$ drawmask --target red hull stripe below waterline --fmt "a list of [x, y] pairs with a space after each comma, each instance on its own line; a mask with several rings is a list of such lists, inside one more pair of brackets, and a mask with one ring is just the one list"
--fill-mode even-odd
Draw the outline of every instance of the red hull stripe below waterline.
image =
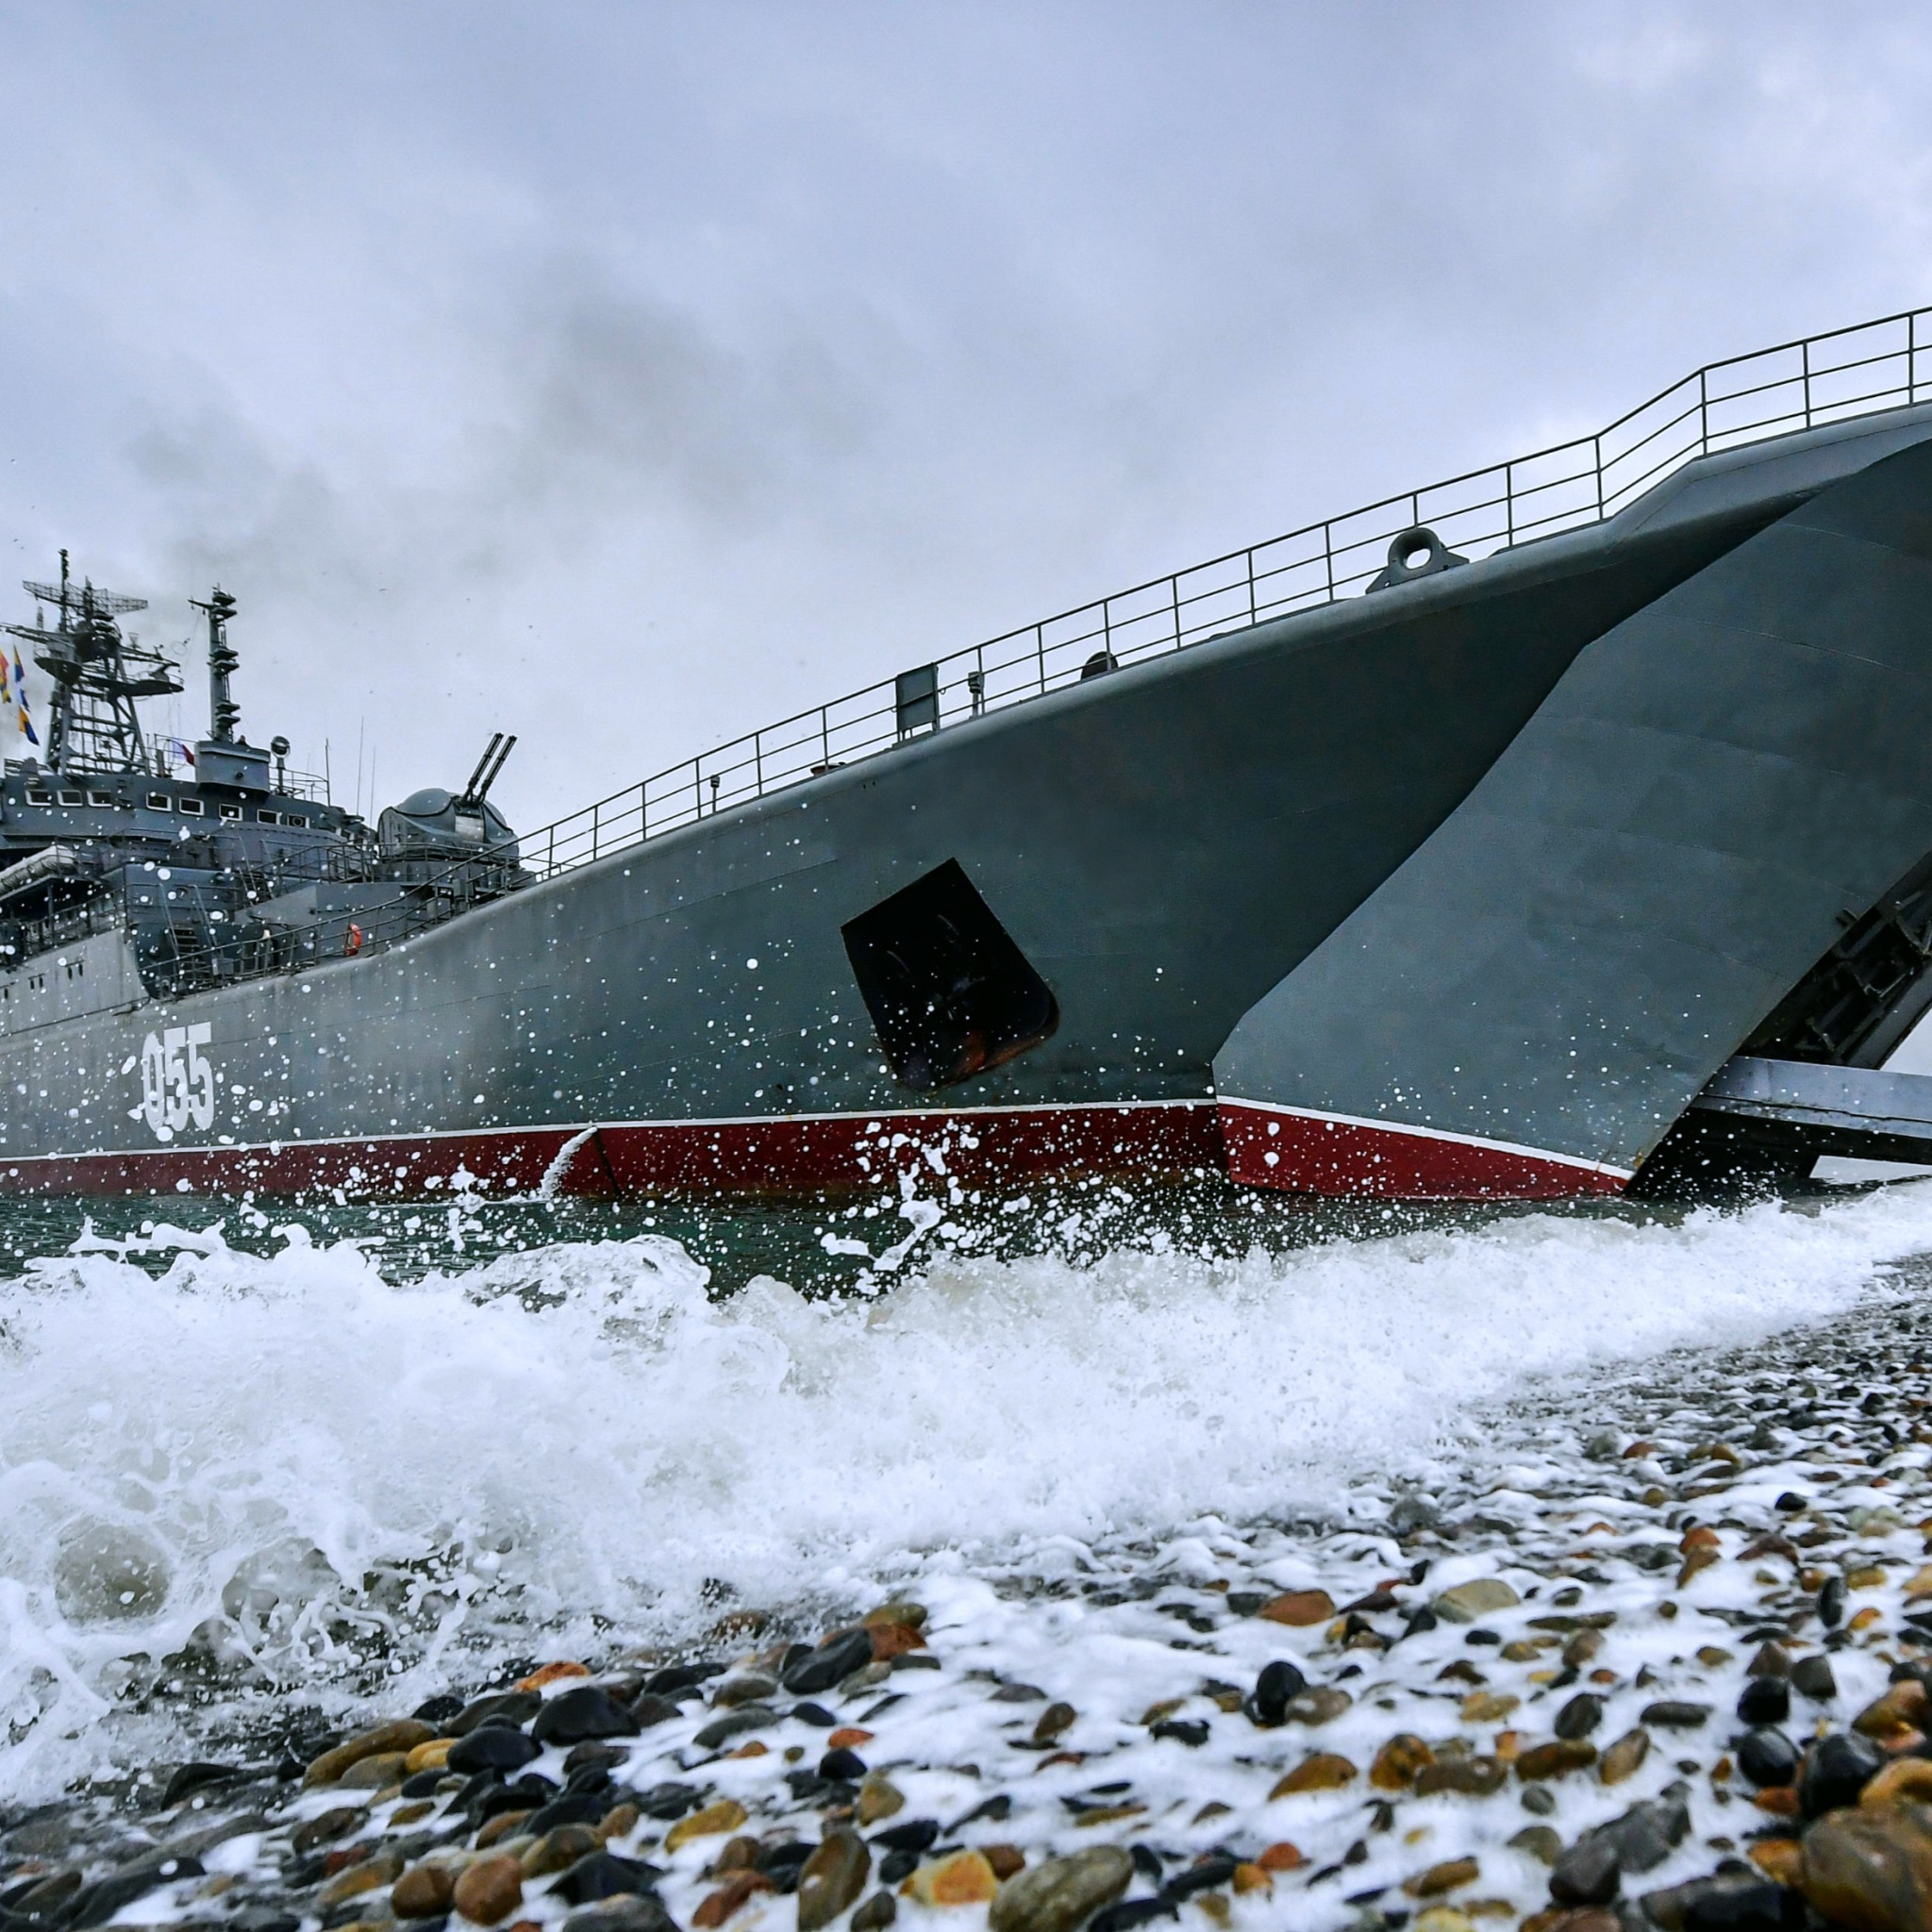
[[1315, 1195], [1453, 1200], [1552, 1199], [1620, 1193], [1632, 1176], [1629, 1172], [1527, 1147], [1399, 1124], [1223, 1097], [1218, 1108], [1229, 1173], [1241, 1183]]
[[456, 1189], [492, 1194], [611, 1195], [686, 1188], [774, 1193], [875, 1188], [907, 1173], [935, 1183], [941, 1175], [970, 1190], [1080, 1174], [1127, 1175], [1219, 1169], [1223, 1155], [1213, 1102], [1202, 1100], [705, 1121], [570, 1124], [221, 1147], [171, 1146], [86, 1155], [18, 1158], [0, 1161], [0, 1193], [72, 1195], [341, 1191], [345, 1197], [400, 1199]]

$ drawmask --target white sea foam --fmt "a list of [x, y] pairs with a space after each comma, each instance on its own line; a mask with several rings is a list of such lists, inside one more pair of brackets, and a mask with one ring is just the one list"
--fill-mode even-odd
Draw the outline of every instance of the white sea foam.
[[401, 1670], [389, 1707], [481, 1672], [476, 1657], [593, 1644], [592, 1615], [641, 1636], [694, 1619], [708, 1578], [758, 1604], [855, 1595], [943, 1550], [995, 1563], [1039, 1537], [1171, 1526], [1208, 1510], [1232, 1519], [1337, 1496], [1352, 1480], [1428, 1456], [1528, 1384], [1687, 1343], [1736, 1342], [1848, 1305], [1888, 1261], [1932, 1248], [1932, 1186], [1917, 1184], [1818, 1209], [1699, 1213], [1674, 1224], [1541, 1215], [1215, 1265], [1121, 1248], [1096, 1262], [941, 1260], [868, 1302], [808, 1302], [769, 1279], [719, 1305], [699, 1264], [668, 1241], [552, 1247], [412, 1286], [391, 1286], [353, 1244], [316, 1248], [298, 1231], [267, 1261], [200, 1237], [158, 1282], [109, 1248], [43, 1261], [0, 1291], [0, 1709], [22, 1742], [0, 1756], [0, 1792], [30, 1796], [139, 1743], [139, 1727], [97, 1722], [165, 1657], [192, 1645], [344, 1701], [381, 1668]]

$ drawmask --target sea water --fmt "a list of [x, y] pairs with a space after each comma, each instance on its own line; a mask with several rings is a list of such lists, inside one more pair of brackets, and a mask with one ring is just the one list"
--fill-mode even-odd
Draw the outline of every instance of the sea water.
[[810, 1622], [946, 1573], [1007, 1574], [1049, 1543], [1181, 1533], [1189, 1524], [1315, 1518], [1507, 1436], [1524, 1403], [1589, 1405], [1592, 1373], [1675, 1349], [1725, 1347], [1900, 1291], [1892, 1265], [1932, 1249], [1932, 1183], [1726, 1209], [1316, 1210], [1213, 1187], [1074, 1189], [937, 1214], [913, 1200], [813, 1207], [516, 1202], [375, 1209], [335, 1201], [11, 1205], [0, 1218], [0, 1798], [33, 1802], [134, 1763], [191, 1756], [258, 1711], [301, 1700], [336, 1724], [494, 1679], [508, 1663], [691, 1641], [728, 1605]]

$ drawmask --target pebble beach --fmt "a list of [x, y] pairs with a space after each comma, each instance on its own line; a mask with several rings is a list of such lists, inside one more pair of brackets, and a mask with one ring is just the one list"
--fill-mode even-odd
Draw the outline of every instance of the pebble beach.
[[1121, 1932], [1131, 1924], [1543, 1932], [1924, 1924], [1932, 1862], [1932, 1307], [1922, 1265], [1907, 1261], [1847, 1311], [1730, 1350], [1675, 1350], [1474, 1416], [1458, 1455], [1401, 1475], [1377, 1471], [1315, 1514], [1195, 1519], [1173, 1534], [1036, 1538], [1018, 1565], [927, 1561], [915, 1588], [801, 1606], [730, 1598], [666, 1641], [519, 1657], [391, 1707], [368, 1698], [348, 1723], [298, 1696], [202, 1735], [202, 1754], [120, 1767], [0, 1818], [0, 1927], [16, 1932], [168, 1924], [265, 1932], [495, 1926], [622, 1932], [732, 1926]]

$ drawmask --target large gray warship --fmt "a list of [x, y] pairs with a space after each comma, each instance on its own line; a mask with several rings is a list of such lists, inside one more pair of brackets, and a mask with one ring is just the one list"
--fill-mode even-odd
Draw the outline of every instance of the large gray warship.
[[210, 731], [179, 755], [142, 735], [139, 701], [181, 687], [174, 665], [121, 630], [139, 602], [60, 577], [26, 585], [40, 611], [13, 627], [47, 681], [45, 754], [8, 761], [0, 791], [0, 1187], [15, 1192], [431, 1195], [439, 1191], [901, 1189], [938, 1198], [1048, 1176], [1210, 1170], [1289, 1191], [1404, 1197], [1542, 1198], [1801, 1176], [1822, 1152], [1927, 1157], [1932, 1085], [1883, 1068], [1932, 999], [1932, 408], [1918, 311], [1708, 366], [1597, 433], [1250, 546], [943, 658], [673, 768], [536, 833], [515, 834], [488, 796], [510, 742], [497, 741], [461, 791], [425, 788], [366, 823], [240, 732], [230, 594], [208, 597]]

